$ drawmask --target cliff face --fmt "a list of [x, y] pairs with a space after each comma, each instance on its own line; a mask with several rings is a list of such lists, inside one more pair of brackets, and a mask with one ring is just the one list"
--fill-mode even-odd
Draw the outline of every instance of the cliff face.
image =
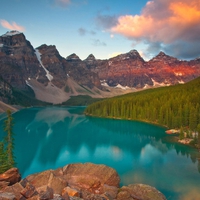
[[25, 36], [21, 33], [14, 31], [10, 32], [9, 32], [4, 35], [0, 37], [0, 64], [1, 78], [2, 78], [12, 86], [15, 88], [22, 90], [27, 90], [28, 87], [25, 81], [29, 79], [30, 78], [35, 78], [39, 76], [43, 76], [44, 72], [40, 69], [39, 63], [35, 55], [35, 51], [30, 42], [26, 40]]
[[[30, 89], [34, 91], [36, 99], [57, 104], [67, 100], [70, 96], [81, 95], [88, 95], [99, 98], [112, 96], [134, 91], [137, 89], [144, 89], [150, 87], [154, 87], [187, 82], [199, 76], [200, 76], [200, 59], [188, 61], [182, 61], [167, 55], [162, 52], [148, 62], [143, 59], [136, 50], [131, 50], [130, 52], [116, 56], [107, 60], [102, 60], [96, 59], [91, 53], [85, 60], [81, 60], [76, 54], [72, 54], [66, 58], [61, 57], [58, 51], [54, 45], [42, 45], [38, 48], [34, 49], [30, 42], [25, 38], [24, 34], [16, 31], [10, 31], [0, 37], [0, 76], [1, 80], [8, 84], [13, 88], [23, 92], [30, 92]], [[1, 87], [1, 93], [3, 92], [2, 85]], [[6, 87], [4, 87], [6, 92]]]
[[[67, 100], [72, 95], [89, 93], [86, 91], [95, 87], [95, 86], [101, 88], [101, 85], [99, 79], [98, 74], [91, 71], [87, 68], [85, 63], [79, 59], [74, 59], [73, 55], [68, 57], [67, 59], [61, 57], [55, 46], [51, 45], [50, 46], [42, 45], [38, 48], [34, 49], [29, 41], [25, 38], [24, 34], [16, 31], [8, 32], [0, 37], [0, 70], [1, 72], [0, 77], [2, 81], [9, 83], [11, 87], [20, 91], [26, 92], [30, 92], [30, 87], [34, 92], [36, 98], [43, 101], [54, 103], [60, 103]], [[70, 85], [68, 85], [68, 80], [70, 76], [75, 82], [76, 86], [70, 82]], [[1, 92], [4, 93], [6, 92], [6, 88], [1, 86]], [[84, 87], [88, 87], [89, 89], [84, 89]]]
[[0, 77], [0, 101], [6, 102], [7, 104], [7, 99], [8, 97], [12, 98], [13, 93], [12, 91], [12, 87], [7, 83]]
[[88, 86], [86, 87], [92, 88], [95, 86], [99, 88], [101, 88], [100, 80], [98, 74], [92, 71], [87, 67], [87, 63], [81, 60], [80, 59], [76, 54], [72, 54], [66, 58], [65, 67], [66, 73], [75, 80], [78, 84]]
[[194, 79], [195, 78], [197, 78], [200, 74], [200, 60], [186, 61], [182, 61], [175, 58], [167, 55], [162, 52], [160, 52], [155, 58], [151, 59], [148, 63], [149, 72], [149, 76], [157, 82], [171, 85], [180, 83], [184, 83]]
[[139, 54], [136, 50], [133, 50], [129, 52], [128, 53], [119, 55], [104, 62], [99, 63], [98, 67], [96, 67], [96, 69], [98, 73], [101, 80], [105, 82], [110, 86], [116, 86], [119, 84], [123, 86], [134, 87], [141, 88], [146, 84], [150, 83], [149, 79], [144, 75], [145, 65], [146, 64]]

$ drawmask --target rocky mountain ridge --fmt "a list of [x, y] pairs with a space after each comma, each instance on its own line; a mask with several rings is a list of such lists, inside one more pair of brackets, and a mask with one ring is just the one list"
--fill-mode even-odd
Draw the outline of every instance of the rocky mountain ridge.
[[[86, 95], [96, 98], [104, 98], [148, 88], [169, 85], [184, 83], [200, 76], [200, 59], [188, 61], [182, 61], [167, 55], [161, 52], [155, 57], [149, 61], [145, 61], [135, 49], [127, 53], [119, 55], [113, 58], [102, 60], [96, 59], [92, 53], [83, 61], [74, 53], [65, 58], [60, 55], [55, 45], [48, 45], [44, 44], [35, 49], [27, 39], [24, 34], [16, 31], [12, 31], [0, 36], [0, 81], [14, 89], [24, 93], [33, 93], [37, 100], [58, 104], [68, 100], [71, 96]], [[0, 91], [8, 90], [8, 87], [2, 87], [1, 83]], [[0, 100], [6, 102], [6, 98], [1, 96]]]

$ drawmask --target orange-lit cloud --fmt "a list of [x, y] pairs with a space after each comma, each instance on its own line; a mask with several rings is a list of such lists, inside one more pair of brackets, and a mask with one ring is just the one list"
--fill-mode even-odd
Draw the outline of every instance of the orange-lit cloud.
[[24, 27], [19, 25], [15, 22], [10, 23], [7, 21], [2, 19], [1, 21], [0, 19], [0, 22], [1, 26], [10, 30], [25, 31], [25, 28]]
[[[152, 42], [162, 42], [166, 44], [178, 40], [176, 39], [189, 40], [195, 40], [199, 38], [200, 30], [200, 6], [199, 0], [190, 0], [185, 1], [171, 0], [162, 0], [162, 1], [166, 3], [160, 3], [161, 0], [153, 0], [147, 3], [141, 14], [142, 15], [132, 15], [120, 16], [118, 19], [118, 24], [110, 29], [111, 31], [125, 36], [129, 38], [133, 38], [137, 40], [145, 39]], [[191, 33], [191, 28], [192, 31], [197, 30], [195, 34]], [[163, 15], [160, 13], [163, 9]]]
[[155, 46], [160, 47], [162, 46], [162, 50], [171, 51], [178, 56], [187, 57], [189, 58], [189, 51], [183, 48], [191, 49], [196, 56], [200, 56], [200, 47], [195, 44], [200, 42], [200, 0], [154, 0], [147, 2], [140, 15], [125, 15], [117, 17], [117, 24], [111, 27], [109, 30], [112, 34], [119, 34], [133, 41], [142, 42], [149, 45], [149, 50], [155, 49]]

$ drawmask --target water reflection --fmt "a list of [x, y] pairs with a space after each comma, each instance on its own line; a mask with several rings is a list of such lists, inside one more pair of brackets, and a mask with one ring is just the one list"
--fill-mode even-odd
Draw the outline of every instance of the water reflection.
[[122, 184], [139, 183], [144, 183], [149, 184], [161, 190], [170, 199], [187, 199], [188, 195], [191, 195], [191, 189], [196, 195], [200, 195], [197, 188], [200, 187], [200, 176], [197, 169], [200, 165], [197, 159], [199, 155], [197, 151], [191, 148], [176, 143], [172, 143], [166, 135], [163, 128], [145, 123], [119, 120], [105, 119], [86, 117], [82, 114], [84, 108], [64, 108], [52, 107], [50, 108], [38, 108], [26, 109], [14, 114], [15, 122], [14, 131], [16, 135], [15, 142], [15, 154], [20, 171], [24, 177], [31, 173], [38, 172], [47, 169], [54, 169], [65, 165], [69, 163], [84, 162], [103, 163], [116, 169], [120, 175]]

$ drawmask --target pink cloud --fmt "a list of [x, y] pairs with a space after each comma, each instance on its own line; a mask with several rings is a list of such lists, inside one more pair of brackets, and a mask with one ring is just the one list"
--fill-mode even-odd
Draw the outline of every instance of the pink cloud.
[[200, 29], [200, 0], [155, 0], [148, 2], [142, 11], [140, 15], [130, 15], [120, 16], [118, 19], [118, 24], [114, 26], [109, 30], [113, 33], [120, 34], [130, 39], [139, 40], [137, 41], [144, 40], [150, 42], [160, 42], [164, 44], [170, 44], [177, 40], [187, 41], [190, 42], [199, 41]]
[[19, 25], [15, 22], [9, 23], [8, 21], [4, 20], [0, 20], [0, 22], [1, 26], [10, 30], [25, 31], [25, 28], [24, 27]]

